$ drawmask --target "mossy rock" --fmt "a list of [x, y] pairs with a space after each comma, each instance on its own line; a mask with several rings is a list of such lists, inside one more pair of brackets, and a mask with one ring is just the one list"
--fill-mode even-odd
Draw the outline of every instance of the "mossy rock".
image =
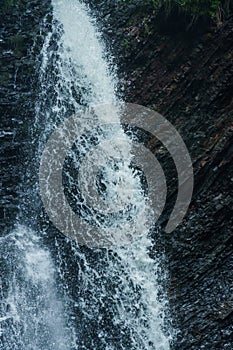
[[14, 51], [14, 53], [17, 57], [21, 57], [25, 55], [27, 52], [26, 38], [25, 35], [21, 35], [17, 34], [17, 35], [10, 36], [8, 39], [9, 40], [9, 44], [10, 48]]

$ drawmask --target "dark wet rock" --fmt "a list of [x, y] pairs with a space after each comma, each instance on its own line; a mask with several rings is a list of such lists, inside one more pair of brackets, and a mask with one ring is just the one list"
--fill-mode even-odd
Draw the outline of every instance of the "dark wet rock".
[[34, 118], [34, 105], [36, 93], [37, 68], [36, 57], [40, 51], [42, 40], [41, 41], [40, 24], [45, 15], [49, 10], [49, 4], [39, 0], [35, 0], [27, 1], [19, 0], [11, 3], [3, 0], [0, 5], [1, 17], [0, 40], [0, 134], [0, 186], [1, 190], [0, 211], [0, 232], [6, 231], [14, 225], [16, 217], [19, 211], [19, 204], [21, 200], [20, 194], [24, 189], [23, 175], [26, 171], [28, 165], [30, 145], [29, 127], [32, 125]]
[[[116, 3], [107, 17], [108, 27], [105, 21], [104, 2], [92, 1], [95, 7], [103, 11], [97, 11], [100, 27], [104, 27], [109, 41], [114, 41], [114, 49], [117, 54], [117, 63], [120, 64], [121, 88], [126, 95], [127, 101], [142, 104], [158, 111], [176, 126], [187, 146], [192, 158], [195, 176], [195, 183], [193, 199], [186, 217], [176, 230], [170, 234], [164, 233], [170, 278], [169, 296], [175, 320], [180, 331], [173, 348], [179, 350], [199, 350], [232, 349], [233, 315], [233, 256], [232, 252], [233, 236], [232, 232], [233, 222], [233, 129], [232, 125], [233, 103], [233, 59], [233, 18], [231, 17], [218, 28], [212, 23], [198, 23], [189, 31], [175, 25], [176, 19], [164, 21], [161, 28], [161, 20], [153, 13], [149, 14], [145, 11], [130, 9]], [[175, 181], [172, 181], [171, 169], [164, 157], [160, 156], [170, 188], [169, 202], [176, 197]], [[164, 226], [169, 216], [170, 205], [166, 209], [160, 224]], [[169, 26], [174, 26], [177, 30], [171, 30]], [[156, 151], [156, 143], [154, 139], [154, 148]], [[114, 28], [113, 32], [107, 28]]]

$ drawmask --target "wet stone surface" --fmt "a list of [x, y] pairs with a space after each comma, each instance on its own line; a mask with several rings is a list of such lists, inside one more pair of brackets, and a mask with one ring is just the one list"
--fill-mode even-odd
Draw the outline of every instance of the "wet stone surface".
[[35, 117], [34, 106], [38, 88], [37, 83], [38, 64], [37, 57], [40, 51], [42, 42], [42, 33], [40, 33], [40, 23], [49, 9], [49, 4], [45, 4], [39, 0], [25, 1], [16, 1], [11, 4], [6, 1], [1, 2], [0, 57], [0, 169], [0, 187], [1, 191], [0, 210], [0, 230], [1, 234], [8, 231], [14, 224], [19, 211], [19, 205], [21, 201], [21, 194], [24, 192], [26, 185], [23, 179], [29, 165], [30, 152], [33, 146], [29, 135], [29, 131]]
[[[233, 127], [232, 122], [233, 102], [232, 89], [233, 85], [232, 74], [233, 66], [232, 62], [233, 21], [231, 17], [218, 29], [214, 24], [198, 23], [190, 32], [176, 26], [176, 18], [162, 26], [158, 24], [160, 20], [155, 14], [139, 9], [116, 5], [105, 9], [104, 2], [93, 1], [102, 11], [97, 13], [101, 29], [105, 27], [105, 32], [117, 52], [117, 60], [120, 65], [121, 87], [126, 95], [127, 102], [138, 103], [156, 110], [175, 125], [189, 149], [193, 163], [195, 175], [195, 184], [193, 200], [184, 222], [171, 234], [164, 234], [170, 279], [169, 293], [171, 306], [179, 333], [173, 349], [181, 350], [191, 349], [195, 350], [204, 349], [232, 349], [233, 291], [233, 257], [232, 253], [233, 201], [232, 197], [233, 189]], [[175, 182], [167, 159], [160, 155], [170, 187], [170, 202], [176, 195]], [[161, 219], [162, 227], [166, 222], [168, 215], [167, 211]], [[154, 149], [156, 155], [156, 140], [154, 140]]]

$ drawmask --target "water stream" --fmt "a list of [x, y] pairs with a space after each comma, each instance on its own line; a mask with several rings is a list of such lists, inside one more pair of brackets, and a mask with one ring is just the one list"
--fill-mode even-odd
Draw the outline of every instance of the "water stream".
[[[141, 236], [129, 245], [108, 249], [83, 247], [73, 240], [50, 234], [50, 224], [45, 227], [34, 224], [40, 216], [38, 206], [38, 183], [36, 182], [29, 196], [33, 215], [27, 219], [28, 226], [18, 225], [14, 231], [1, 242], [0, 250], [5, 270], [6, 277], [2, 279], [2, 305], [0, 317], [1, 333], [0, 350], [7, 350], [74, 350], [81, 349], [100, 350], [104, 349], [169, 350], [171, 337], [166, 325], [167, 301], [159, 282], [163, 273], [159, 259], [149, 256], [149, 250], [152, 244], [148, 234], [148, 218], [150, 210], [142, 189], [140, 179], [131, 167], [130, 141], [126, 136], [121, 126], [118, 108], [112, 108], [110, 113], [98, 113], [99, 123], [114, 122], [115, 127], [107, 131], [107, 137], [101, 146], [104, 159], [94, 157], [95, 163], [101, 170], [102, 193], [109, 207], [113, 208], [116, 202], [123, 203], [124, 213], [131, 212], [137, 232], [141, 232]], [[35, 157], [36, 170], [45, 145], [52, 131], [69, 116], [80, 111], [83, 106], [94, 107], [102, 103], [114, 104], [119, 101], [117, 94], [117, 76], [113, 66], [111, 56], [106, 49], [94, 20], [85, 6], [79, 0], [52, 0], [53, 10], [53, 21], [51, 29], [46, 36], [40, 57], [40, 80], [41, 90], [36, 107], [36, 118], [33, 132], [36, 138], [37, 149]], [[130, 234], [132, 226], [127, 219], [121, 218], [120, 224], [114, 222], [119, 219], [113, 216], [111, 224], [114, 230]], [[79, 157], [88, 146], [77, 144], [71, 156], [72, 163], [79, 163]], [[83, 180], [84, 187], [88, 185], [88, 172], [92, 170], [91, 158]], [[69, 194], [73, 179], [67, 166], [67, 185]], [[111, 147], [106, 147], [106, 140], [111, 140]], [[131, 188], [130, 197], [125, 188]], [[114, 159], [106, 163], [105, 159]], [[81, 207], [81, 214], [86, 215]], [[102, 136], [96, 133], [97, 138]], [[114, 160], [121, 158], [120, 162]]]

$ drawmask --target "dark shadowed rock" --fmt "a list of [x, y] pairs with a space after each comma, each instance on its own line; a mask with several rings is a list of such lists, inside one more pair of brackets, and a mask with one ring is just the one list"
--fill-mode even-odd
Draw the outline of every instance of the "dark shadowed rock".
[[[213, 24], [204, 21], [194, 24], [190, 31], [186, 30], [187, 24], [180, 27], [175, 25], [180, 18], [173, 17], [171, 22], [164, 20], [161, 26], [161, 18], [152, 12], [148, 14], [145, 9], [133, 9], [115, 4], [108, 15], [103, 1], [92, 7], [101, 8], [102, 12], [97, 12], [101, 28], [104, 27], [109, 41], [113, 40], [120, 66], [121, 88], [125, 92], [127, 101], [144, 105], [156, 110], [176, 126], [187, 146], [192, 158], [195, 175], [195, 185], [192, 203], [183, 223], [171, 234], [164, 233], [170, 278], [169, 296], [173, 314], [180, 332], [173, 348], [178, 350], [221, 349], [232, 349], [233, 291], [233, 258], [232, 251], [233, 237], [232, 233], [233, 221], [233, 127], [232, 123], [233, 105], [233, 59], [233, 18], [231, 17], [218, 28]], [[160, 156], [160, 160], [163, 164], [170, 188], [168, 202], [174, 202], [176, 191], [171, 165], [166, 158]], [[170, 207], [168, 207], [160, 221], [163, 227], [168, 217]], [[156, 140], [154, 140], [154, 149], [156, 155]]]
[[37, 80], [38, 68], [37, 57], [40, 51], [41, 47], [43, 33], [41, 33], [40, 24], [45, 15], [49, 10], [49, 4], [39, 0], [24, 1], [22, 0], [10, 1], [2, 1], [0, 5], [1, 17], [0, 40], [0, 140], [0, 186], [1, 190], [0, 211], [0, 230], [2, 234], [14, 225], [16, 217], [19, 211], [19, 204], [21, 201], [21, 195], [24, 191], [26, 186], [23, 178], [28, 168], [32, 142], [29, 130], [34, 120], [34, 106], [37, 90]]

